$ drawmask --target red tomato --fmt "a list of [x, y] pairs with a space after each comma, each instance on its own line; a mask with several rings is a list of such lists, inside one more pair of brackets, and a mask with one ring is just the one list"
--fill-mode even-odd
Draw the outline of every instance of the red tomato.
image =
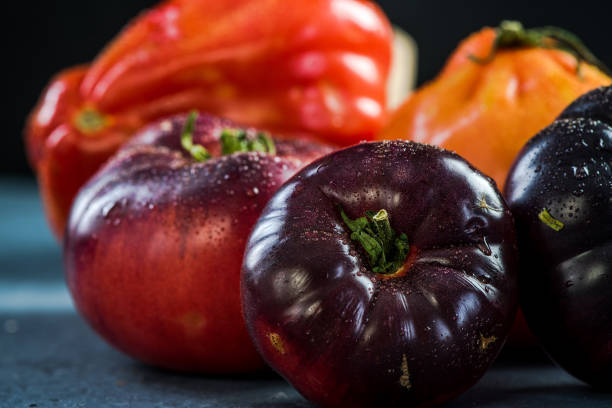
[[213, 157], [201, 162], [186, 153], [181, 142], [186, 123], [185, 115], [179, 115], [150, 125], [137, 134], [92, 177], [78, 193], [67, 224], [64, 255], [67, 283], [78, 310], [91, 327], [114, 347], [142, 361], [173, 370], [214, 373], [231, 373], [257, 370], [264, 366], [248, 335], [241, 310], [240, 293], [240, 270], [247, 237], [265, 205], [277, 188], [301, 168], [316, 158], [330, 152], [329, 146], [303, 140], [274, 140], [274, 152], [249, 149], [221, 155], [227, 146], [222, 135], [225, 129], [240, 130], [231, 122], [207, 115], [200, 115], [193, 125], [192, 140], [194, 145], [205, 148]]

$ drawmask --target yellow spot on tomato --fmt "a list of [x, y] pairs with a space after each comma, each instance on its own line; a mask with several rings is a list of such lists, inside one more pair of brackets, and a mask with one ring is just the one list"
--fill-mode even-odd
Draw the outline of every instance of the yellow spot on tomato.
[[564, 227], [564, 223], [559, 220], [555, 219], [552, 215], [551, 216], [547, 209], [543, 209], [538, 215], [538, 217], [542, 222], [555, 231], [559, 231]]
[[401, 386], [409, 390], [413, 387], [412, 386], [410, 379], [408, 367], [407, 358], [405, 354], [403, 354], [402, 357], [402, 362], [400, 367], [402, 373], [399, 380]]
[[481, 349], [482, 351], [486, 350], [489, 346], [489, 345], [497, 340], [496, 336], [494, 336], [486, 337], [481, 334], [480, 335], [480, 341]]
[[270, 342], [275, 349], [281, 354], [285, 354], [286, 350], [283, 342], [279, 334], [277, 333], [269, 333], [268, 337], [269, 337]]

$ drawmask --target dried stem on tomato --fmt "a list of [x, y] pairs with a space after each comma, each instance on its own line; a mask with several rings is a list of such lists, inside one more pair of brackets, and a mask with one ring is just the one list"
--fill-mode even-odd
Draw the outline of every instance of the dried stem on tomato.
[[569, 31], [556, 27], [551, 26], [529, 29], [525, 29], [521, 23], [517, 21], [503, 21], [497, 29], [497, 34], [492, 47], [488, 55], [484, 57], [469, 55], [469, 58], [476, 63], [485, 64], [491, 62], [495, 57], [498, 50], [512, 48], [531, 47], [562, 50], [571, 54], [576, 58], [577, 62], [576, 72], [580, 74], [580, 67], [582, 62], [586, 62], [596, 67], [600, 70], [608, 75], [612, 75], [612, 71], [590, 51], [578, 37]]

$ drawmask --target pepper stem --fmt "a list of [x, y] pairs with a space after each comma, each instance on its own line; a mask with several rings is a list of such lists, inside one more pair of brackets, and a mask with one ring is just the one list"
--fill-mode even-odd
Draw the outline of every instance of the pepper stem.
[[[258, 132], [254, 138], [249, 138], [247, 133], [244, 129], [236, 128], [227, 128], [222, 131], [220, 138], [222, 155], [228, 155], [237, 152], [260, 152], [275, 155], [276, 151], [275, 145], [271, 137], [266, 132]], [[181, 134], [181, 145], [196, 161], [201, 162], [208, 160], [212, 157], [206, 148], [202, 145], [193, 143], [193, 136], [198, 113], [192, 110], [187, 118]]]
[[90, 135], [102, 131], [109, 123], [109, 118], [97, 110], [91, 107], [85, 107], [75, 115], [73, 123], [76, 128], [81, 132], [85, 134]]
[[582, 62], [586, 62], [596, 67], [604, 73], [608, 75], [612, 76], [612, 71], [591, 52], [577, 36], [566, 30], [556, 27], [549, 26], [530, 29], [525, 29], [521, 23], [517, 21], [503, 21], [497, 29], [497, 34], [488, 55], [484, 57], [469, 55], [469, 59], [480, 64], [486, 64], [492, 61], [500, 49], [527, 47], [532, 47], [550, 49], [558, 49], [572, 54], [577, 62], [576, 71], [580, 76], [580, 69]]
[[350, 239], [359, 243], [368, 256], [369, 263], [374, 273], [383, 274], [393, 274], [402, 267], [409, 252], [410, 246], [406, 234], [402, 233], [398, 235], [392, 228], [390, 224], [388, 212], [383, 208], [377, 212], [371, 211], [366, 211], [366, 216], [351, 220], [340, 206], [340, 214], [345, 224], [351, 231]]

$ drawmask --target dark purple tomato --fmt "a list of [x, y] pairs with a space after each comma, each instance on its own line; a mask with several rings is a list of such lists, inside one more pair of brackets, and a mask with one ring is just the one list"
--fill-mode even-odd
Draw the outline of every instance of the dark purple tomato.
[[511, 215], [494, 183], [456, 154], [438, 148], [405, 141], [360, 144], [332, 154], [310, 164], [278, 190], [264, 210], [249, 239], [242, 269], [242, 300], [248, 330], [263, 358], [308, 399], [324, 407], [420, 406], [440, 404], [464, 391], [480, 378], [501, 349], [513, 321], [517, 304], [515, 235]]
[[592, 385], [610, 389], [612, 385], [612, 86], [595, 90], [578, 99], [551, 125], [532, 138], [519, 153], [508, 176], [505, 194], [516, 221], [521, 262], [520, 273], [520, 302], [529, 326], [551, 357], [571, 374]]

